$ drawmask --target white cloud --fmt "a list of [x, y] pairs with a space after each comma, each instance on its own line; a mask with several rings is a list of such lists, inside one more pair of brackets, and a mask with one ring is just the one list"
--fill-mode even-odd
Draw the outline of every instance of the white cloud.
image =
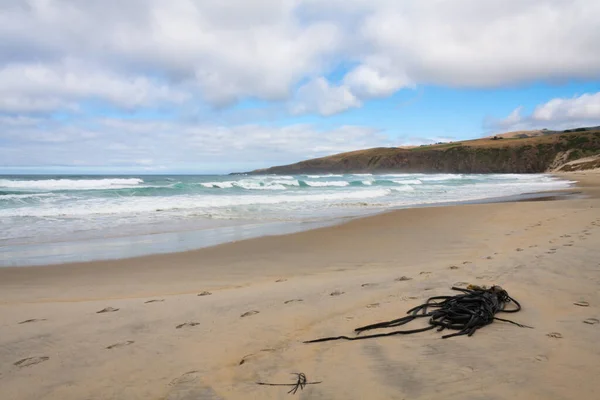
[[91, 0], [76, 2], [65, 0], [3, 0], [0, 5], [0, 68], [7, 78], [19, 68], [32, 73], [43, 70], [44, 96], [30, 89], [27, 76], [15, 77], [11, 93], [1, 96], [0, 112], [20, 112], [75, 107], [82, 97], [102, 98], [120, 107], [142, 108], [157, 102], [179, 102], [182, 96], [192, 103], [204, 101], [216, 106], [225, 106], [246, 97], [280, 102], [294, 97], [293, 89], [301, 82], [317, 79], [347, 65], [355, 65], [339, 86], [328, 82], [330, 87], [348, 91], [360, 101], [387, 96], [404, 87], [422, 84], [434, 84], [465, 87], [492, 87], [529, 81], [577, 78], [597, 78], [600, 72], [600, 54], [597, 49], [600, 38], [595, 16], [600, 14], [600, 2], [589, 0], [406, 0], [235, 0], [223, 1], [201, 0], [132, 0], [125, 2], [113, 0]]
[[[44, 0], [25, 3], [12, 2], [0, 4], [0, 64], [43, 65], [48, 69], [60, 68], [61, 61], [65, 59], [78, 60], [110, 75], [144, 76], [151, 82], [158, 76], [175, 85], [183, 85], [191, 92], [200, 91], [203, 99], [217, 106], [226, 105], [243, 97], [255, 97], [269, 100], [286, 99], [289, 95], [291, 86], [308, 74], [319, 72], [326, 61], [324, 57], [335, 52], [340, 35], [338, 27], [331, 23], [315, 21], [308, 24], [300, 24], [294, 14], [294, 1], [263, 0], [219, 2], [209, 1], [176, 0], [167, 2], [159, 0], [133, 0], [126, 3], [108, 0], [77, 2], [58, 0]], [[51, 94], [62, 95], [62, 91], [56, 89]]]
[[571, 98], [557, 98], [537, 107], [532, 114], [532, 118], [539, 121], [558, 121], [596, 120], [600, 122], [600, 92], [590, 94], [585, 94]]
[[136, 76], [112, 75], [106, 72], [95, 70], [91, 67], [74, 62], [66, 62], [53, 65], [45, 64], [10, 64], [0, 69], [0, 110], [11, 112], [51, 111], [63, 108], [76, 109], [80, 101], [92, 99], [100, 99], [125, 108], [134, 108], [154, 105], [162, 102], [175, 103], [181, 103], [189, 97], [186, 93], [165, 84], [158, 84], [143, 76]]
[[546, 128], [549, 129], [565, 129], [569, 128], [600, 125], [600, 92], [595, 93], [588, 93], [570, 98], [555, 98], [543, 104], [538, 105], [530, 115], [523, 115], [523, 108], [519, 107], [514, 110], [504, 119], [488, 121], [487, 126], [491, 129], [496, 131], [500, 130], [511, 131]]
[[392, 145], [389, 137], [372, 128], [356, 126], [344, 126], [334, 129], [322, 130], [310, 125], [299, 124], [282, 127], [259, 126], [255, 124], [231, 126], [202, 125], [192, 122], [144, 121], [110, 118], [86, 120], [73, 124], [48, 123], [44, 118], [30, 118], [24, 119], [0, 118], [0, 167], [59, 165], [86, 167], [142, 166], [149, 168], [166, 165], [172, 167], [183, 166], [198, 171], [201, 164], [205, 169], [227, 171], [231, 163], [224, 164], [224, 160], [229, 160], [242, 168], [263, 167], [364, 148]]
[[389, 1], [375, 2], [360, 28], [360, 36], [366, 44], [366, 52], [386, 60], [416, 82], [455, 86], [478, 87], [497, 86], [533, 80], [556, 79], [572, 77], [596, 78], [600, 69], [600, 56], [594, 53], [600, 34], [594, 27], [594, 15], [600, 14], [600, 3], [588, 0], [555, 0], [551, 1], [531, 0], [459, 0], [453, 1], [434, 0], [405, 2]]
[[392, 72], [390, 67], [387, 71], [370, 65], [363, 65], [358, 66], [345, 75], [344, 82], [354, 93], [364, 98], [385, 97], [389, 96], [403, 87], [412, 86], [410, 79], [405, 74]]
[[295, 101], [291, 107], [291, 111], [295, 114], [300, 114], [318, 112], [319, 114], [327, 116], [339, 113], [348, 109], [359, 107], [361, 104], [360, 100], [353, 94], [347, 86], [343, 85], [338, 86], [330, 85], [328, 81], [322, 77], [320, 77], [311, 81], [299, 88]]

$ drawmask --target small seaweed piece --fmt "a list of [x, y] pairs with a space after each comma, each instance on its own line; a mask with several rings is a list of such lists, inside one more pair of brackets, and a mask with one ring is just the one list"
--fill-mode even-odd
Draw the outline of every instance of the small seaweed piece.
[[29, 320], [25, 320], [18, 323], [19, 324], [23, 324], [37, 322], [46, 321], [46, 319], [27, 319]]
[[176, 326], [176, 329], [180, 329], [184, 327], [193, 327], [201, 324], [197, 322], [185, 322], [187, 323], [183, 323]]
[[107, 307], [101, 310], [96, 312], [96, 313], [100, 314], [101, 313], [114, 312], [119, 311], [119, 308]]
[[287, 393], [293, 395], [299, 390], [297, 389], [303, 390], [306, 385], [314, 385], [322, 383], [321, 381], [313, 382], [308, 382], [305, 373], [292, 373], [292, 375], [296, 375], [297, 379], [296, 383], [274, 383], [260, 382], [256, 382], [256, 384], [266, 386], [292, 386], [292, 389]]

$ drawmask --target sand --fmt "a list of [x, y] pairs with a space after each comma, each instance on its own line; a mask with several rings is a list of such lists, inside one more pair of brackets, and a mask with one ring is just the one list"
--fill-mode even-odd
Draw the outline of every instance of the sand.
[[[600, 172], [566, 174], [580, 183], [582, 196], [563, 200], [453, 206], [402, 210], [352, 221], [343, 225], [289, 235], [260, 238], [183, 253], [123, 260], [40, 267], [0, 268], [0, 400], [162, 399], [177, 400], [216, 399], [277, 399], [289, 397], [287, 387], [258, 386], [255, 382], [292, 382], [292, 372], [304, 372], [309, 381], [323, 381], [295, 394], [304, 399], [600, 399], [597, 378], [600, 374], [600, 320]], [[536, 328], [528, 330], [498, 321], [478, 331], [474, 336], [442, 340], [438, 331], [361, 341], [305, 344], [301, 341], [324, 336], [351, 334], [354, 327], [399, 317], [429, 296], [451, 294], [450, 286], [460, 282], [501, 285], [523, 304], [523, 311], [508, 317]]]

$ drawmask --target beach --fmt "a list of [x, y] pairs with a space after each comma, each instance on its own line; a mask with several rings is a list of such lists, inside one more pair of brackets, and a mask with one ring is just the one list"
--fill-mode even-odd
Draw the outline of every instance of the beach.
[[[255, 382], [292, 383], [292, 373], [304, 373], [311, 383], [295, 395], [307, 399], [596, 399], [600, 394], [595, 378], [600, 372], [600, 196], [600, 173], [596, 171], [564, 174], [564, 178], [580, 182], [569, 198], [403, 209], [361, 218], [339, 225], [286, 235], [255, 238], [186, 252], [62, 265], [0, 268], [0, 400], [141, 399], [150, 400], [235, 399], [287, 399], [289, 387], [261, 386]], [[436, 331], [351, 342], [343, 341], [309, 344], [302, 342], [324, 336], [350, 335], [355, 327], [401, 317], [411, 308], [434, 296], [452, 294], [452, 285], [500, 285], [524, 307], [508, 318], [535, 328], [527, 329], [497, 321], [473, 335], [442, 340]]]

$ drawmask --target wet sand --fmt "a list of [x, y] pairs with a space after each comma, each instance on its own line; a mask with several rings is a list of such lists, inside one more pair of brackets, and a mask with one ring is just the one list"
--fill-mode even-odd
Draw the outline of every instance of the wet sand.
[[[352, 221], [342, 225], [282, 236], [260, 238], [183, 253], [68, 265], [0, 269], [0, 399], [287, 399], [287, 387], [258, 386], [255, 382], [292, 382], [291, 372], [304, 372], [309, 381], [323, 381], [296, 394], [305, 399], [596, 399], [600, 394], [595, 378], [600, 372], [600, 287], [600, 172], [566, 174], [569, 179], [578, 180], [585, 198], [491, 204], [480, 204], [401, 210]], [[499, 284], [523, 304], [523, 311], [509, 316], [536, 329], [524, 329], [497, 321], [472, 336], [442, 340], [437, 332], [360, 341], [305, 344], [301, 341], [332, 335], [348, 335], [358, 326], [400, 317], [405, 311], [431, 296], [449, 294], [451, 285], [460, 283]]]

